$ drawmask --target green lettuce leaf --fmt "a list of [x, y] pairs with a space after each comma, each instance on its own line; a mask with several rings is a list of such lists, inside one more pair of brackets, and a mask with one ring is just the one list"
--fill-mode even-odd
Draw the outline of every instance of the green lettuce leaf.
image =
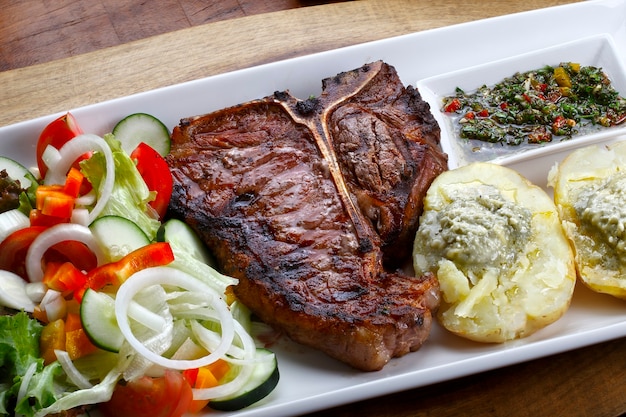
[[[22, 311], [14, 315], [0, 316], [0, 386], [2, 390], [0, 397], [0, 415], [15, 415], [15, 412], [28, 416], [32, 416], [35, 409], [51, 404], [56, 400], [55, 395], [51, 390], [53, 383], [54, 376], [58, 374], [59, 364], [44, 367], [42, 358], [40, 358], [39, 343], [40, 335], [43, 328], [41, 324]], [[33, 385], [36, 389], [30, 390], [20, 403], [16, 404], [17, 397], [24, 375], [33, 365], [37, 370], [29, 386]]]
[[[155, 194], [149, 190], [131, 158], [122, 150], [120, 142], [110, 133], [103, 137], [112, 150], [115, 163], [115, 181], [111, 197], [100, 216], [113, 215], [124, 217], [136, 223], [146, 234], [150, 240], [154, 239], [160, 225], [159, 220], [150, 215], [152, 208], [147, 204], [155, 198]], [[91, 183], [95, 189], [99, 189], [101, 182], [105, 175], [105, 160], [103, 154], [97, 153], [92, 157], [80, 163], [82, 172]]]

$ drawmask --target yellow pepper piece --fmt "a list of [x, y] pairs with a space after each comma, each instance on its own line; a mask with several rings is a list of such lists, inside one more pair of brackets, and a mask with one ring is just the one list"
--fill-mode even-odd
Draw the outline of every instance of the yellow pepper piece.
[[62, 318], [47, 324], [42, 330], [40, 338], [40, 349], [41, 355], [46, 365], [57, 360], [54, 350], [56, 349], [65, 350], [66, 339], [65, 324]]
[[564, 87], [571, 88], [571, 80], [568, 73], [567, 72], [563, 67], [558, 67], [554, 69], [554, 77], [556, 82], [560, 87]]

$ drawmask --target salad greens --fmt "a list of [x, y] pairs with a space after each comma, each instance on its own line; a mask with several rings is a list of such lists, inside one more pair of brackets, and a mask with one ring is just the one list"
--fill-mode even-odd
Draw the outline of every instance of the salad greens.
[[[112, 134], [108, 134], [103, 137], [112, 150], [115, 163], [115, 182], [111, 196], [100, 215], [115, 215], [127, 218], [132, 221], [144, 231], [150, 240], [154, 239], [161, 223], [149, 214], [149, 207], [148, 202], [154, 199], [154, 193], [149, 190], [132, 160], [122, 148], [121, 143]], [[98, 189], [106, 173], [106, 165], [103, 154], [95, 153], [90, 159], [81, 162], [81, 169], [94, 188]]]
[[[166, 187], [158, 188], [161, 179], [171, 176], [166, 163], [151, 171], [153, 181], [148, 180], [142, 167], [152, 167], [153, 156], [145, 151], [128, 155], [113, 133], [101, 137], [82, 133], [69, 113], [46, 126], [38, 144], [38, 160], [48, 171], [40, 186], [33, 177], [32, 192], [38, 186], [26, 225], [1, 239], [0, 246], [10, 241], [11, 253], [28, 252], [21, 262], [42, 272], [43, 278], [25, 271], [22, 291], [30, 284], [43, 288], [34, 310], [0, 317], [0, 416], [43, 417], [79, 407], [87, 408], [99, 404], [104, 415], [122, 417], [153, 417], [155, 410], [169, 417], [180, 417], [184, 412], [201, 410], [209, 401], [222, 400], [222, 407], [244, 408], [271, 392], [278, 382], [278, 370], [273, 353], [257, 348], [250, 334], [251, 312], [235, 300], [226, 289], [238, 280], [219, 273], [208, 264], [209, 255], [193, 231], [181, 222], [171, 220], [161, 223], [169, 198]], [[65, 245], [65, 250], [76, 256], [95, 255], [94, 265], [77, 268], [72, 259], [59, 261], [41, 260], [51, 245]], [[110, 253], [111, 247], [125, 245], [136, 232], [142, 235], [141, 243], [115, 260], [95, 253]], [[113, 300], [106, 312], [89, 300], [88, 292], [99, 292]], [[124, 334], [122, 345], [113, 350], [104, 339], [111, 338], [111, 328]], [[97, 220], [106, 220], [106, 240], [93, 231]], [[0, 268], [14, 274], [19, 267], [12, 259], [4, 259]], [[133, 398], [143, 398], [153, 408], [139, 410]], [[212, 378], [198, 378], [201, 369], [212, 374]], [[154, 205], [155, 200], [165, 195], [165, 205]], [[19, 197], [31, 204], [23, 191]], [[80, 155], [79, 170], [73, 164]], [[174, 409], [164, 414], [161, 409]]]
[[[55, 402], [58, 397], [55, 389], [62, 389], [64, 385], [57, 380], [63, 374], [60, 364], [56, 362], [44, 367], [43, 360], [40, 356], [39, 349], [39, 340], [43, 327], [40, 323], [29, 317], [24, 311], [12, 316], [0, 316], [0, 367], [2, 371], [0, 378], [0, 415], [11, 415], [18, 414], [28, 416], [34, 416], [34, 409], [41, 409]], [[28, 382], [28, 391], [23, 393], [23, 387], [24, 382]], [[31, 381], [24, 381], [29, 375], [33, 375]]]

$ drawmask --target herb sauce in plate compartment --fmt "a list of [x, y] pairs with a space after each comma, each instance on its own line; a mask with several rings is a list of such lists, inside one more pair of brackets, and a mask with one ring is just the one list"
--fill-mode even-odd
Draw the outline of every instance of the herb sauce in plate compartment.
[[603, 140], [619, 134], [626, 125], [626, 73], [610, 36], [598, 35], [498, 61], [426, 79], [418, 83], [419, 91], [428, 102], [442, 129], [442, 145], [450, 156], [450, 167], [460, 166], [476, 161], [490, 161], [506, 165], [541, 154], [559, 152]]

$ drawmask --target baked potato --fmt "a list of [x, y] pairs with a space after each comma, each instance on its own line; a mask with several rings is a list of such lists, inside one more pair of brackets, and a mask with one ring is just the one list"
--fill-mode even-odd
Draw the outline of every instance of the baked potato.
[[413, 247], [413, 264], [417, 275], [432, 271], [439, 279], [442, 298], [437, 320], [448, 330], [462, 337], [481, 342], [501, 342], [527, 336], [560, 318], [569, 307], [576, 280], [573, 252], [562, 230], [555, 204], [543, 189], [531, 183], [514, 170], [496, 164], [479, 162], [442, 173], [432, 184], [424, 200], [424, 209]]
[[622, 299], [626, 298], [626, 142], [618, 142], [608, 146], [596, 145], [579, 149], [571, 153], [559, 164], [554, 167], [549, 174], [548, 185], [554, 188], [554, 199], [563, 223], [563, 228], [574, 249], [576, 266], [580, 280], [594, 291], [609, 294]]

